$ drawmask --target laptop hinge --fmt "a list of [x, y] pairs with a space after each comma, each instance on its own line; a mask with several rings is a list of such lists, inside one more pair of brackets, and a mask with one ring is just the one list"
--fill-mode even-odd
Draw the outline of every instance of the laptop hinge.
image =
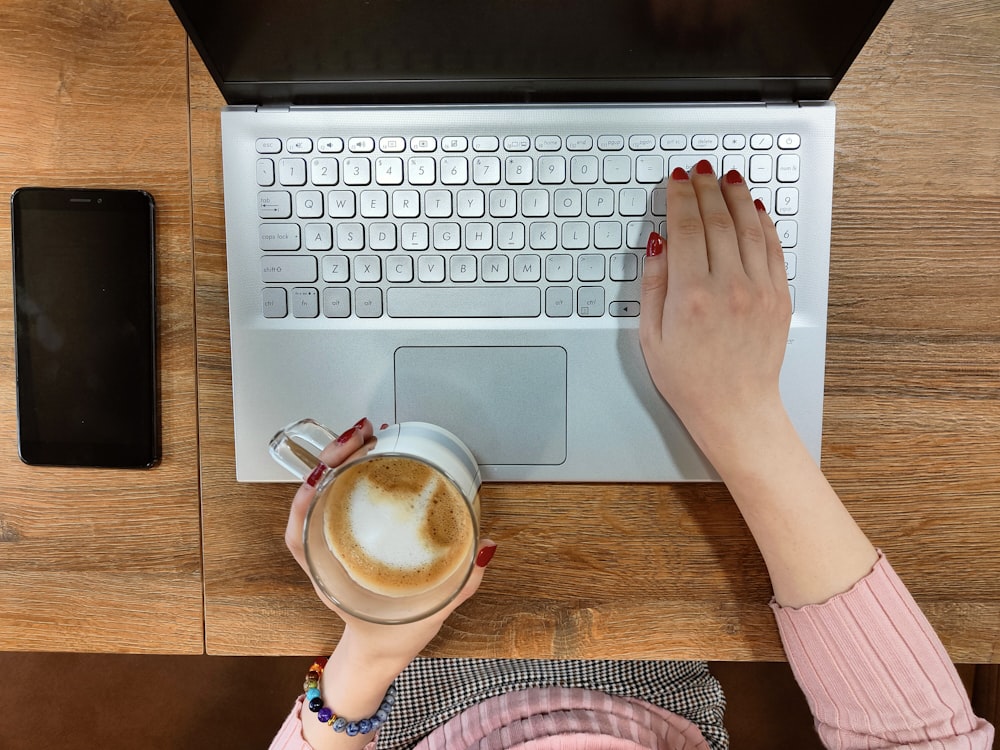
[[264, 105], [258, 105], [255, 110], [259, 112], [280, 113], [286, 113], [290, 111], [290, 106], [287, 104], [268, 104]]

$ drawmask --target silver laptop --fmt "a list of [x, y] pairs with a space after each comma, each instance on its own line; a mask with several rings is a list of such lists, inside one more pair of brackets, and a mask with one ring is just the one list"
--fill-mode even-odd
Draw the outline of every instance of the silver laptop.
[[652, 230], [664, 233], [664, 176], [707, 158], [719, 174], [738, 168], [778, 224], [795, 305], [781, 380], [782, 396], [796, 426], [817, 461], [821, 445], [835, 111], [829, 96], [889, 6], [888, 0], [804, 3], [799, 0], [679, 2], [668, 0], [537, 2], [320, 1], [300, 3], [171, 1], [227, 101], [222, 127], [237, 480], [284, 481], [288, 476], [268, 457], [267, 440], [284, 425], [308, 415], [336, 429], [368, 415], [375, 423], [414, 420], [438, 423], [465, 439], [491, 481], [700, 481], [718, 478], [649, 379], [638, 342], [639, 293], [646, 240]]

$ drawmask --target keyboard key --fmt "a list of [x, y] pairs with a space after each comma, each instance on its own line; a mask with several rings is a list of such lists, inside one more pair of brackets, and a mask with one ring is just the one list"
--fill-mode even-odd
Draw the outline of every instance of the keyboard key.
[[382, 152], [391, 153], [395, 153], [402, 152], [405, 148], [406, 143], [405, 138], [393, 136], [388, 136], [379, 138], [379, 148]]
[[642, 216], [646, 214], [647, 210], [647, 200], [648, 194], [645, 189], [633, 188], [627, 188], [619, 190], [619, 213], [624, 216]]
[[494, 185], [499, 183], [500, 179], [500, 160], [496, 157], [477, 157], [473, 159], [473, 183], [483, 185]]
[[258, 138], [256, 141], [256, 152], [263, 154], [271, 154], [280, 153], [282, 149], [282, 144], [281, 139], [275, 138]]
[[725, 154], [723, 158], [721, 174], [725, 174], [732, 170], [739, 172], [742, 176], [745, 173], [746, 163], [745, 157], [741, 154]]
[[503, 250], [520, 250], [525, 248], [525, 228], [523, 224], [516, 222], [502, 222], [497, 227], [497, 248]]
[[418, 257], [418, 267], [417, 274], [419, 282], [430, 283], [439, 283], [444, 281], [445, 277], [445, 261], [443, 257], [439, 255], [422, 255]]
[[616, 155], [604, 157], [604, 182], [611, 184], [620, 184], [629, 182], [631, 178], [631, 157], [624, 155]]
[[585, 151], [590, 150], [593, 146], [593, 140], [591, 136], [585, 135], [576, 135], [567, 137], [566, 142], [566, 149], [572, 151]]
[[728, 150], [739, 150], [745, 148], [746, 144], [746, 137], [742, 134], [728, 134], [723, 136], [723, 147]]
[[342, 139], [338, 137], [326, 137], [318, 139], [317, 143], [318, 149], [321, 153], [339, 153], [343, 151], [344, 147], [344, 143]]
[[540, 281], [541, 273], [541, 263], [540, 256], [532, 254], [519, 254], [514, 257], [513, 264], [514, 269], [513, 273], [515, 281], [520, 282], [534, 283]]
[[401, 245], [404, 250], [411, 251], [420, 251], [428, 249], [429, 245], [429, 230], [427, 224], [415, 222], [413, 223], [404, 223], [400, 229], [401, 239]]
[[435, 160], [431, 157], [410, 157], [407, 162], [407, 172], [408, 180], [411, 185], [430, 185], [434, 184], [436, 178], [435, 173]]
[[465, 238], [466, 236], [465, 248], [472, 250], [487, 250], [492, 249], [493, 241], [492, 235], [493, 225], [488, 223], [477, 223], [467, 223], [465, 230]]
[[497, 218], [507, 218], [515, 216], [517, 203], [516, 192], [513, 190], [501, 189], [503, 190], [491, 190], [489, 195], [490, 209], [490, 216]]
[[306, 163], [304, 159], [298, 158], [287, 158], [279, 160], [279, 184], [287, 186], [300, 186], [305, 184], [307, 176], [306, 171]]
[[566, 179], [566, 167], [565, 158], [561, 156], [545, 156], [538, 159], [538, 181], [542, 184], [562, 184]]
[[772, 177], [772, 156], [765, 154], [756, 154], [750, 158], [750, 163], [748, 173], [749, 181], [759, 183], [769, 182]]
[[433, 236], [434, 248], [437, 250], [457, 250], [460, 246], [461, 233], [459, 224], [455, 223], [436, 223], [433, 228]]
[[396, 225], [392, 223], [384, 222], [373, 222], [369, 227], [368, 231], [369, 235], [369, 249], [377, 251], [388, 251], [395, 250], [397, 246]]
[[791, 187], [781, 187], [776, 192], [775, 213], [784, 216], [795, 215], [798, 211], [798, 202], [799, 204], [798, 189]]
[[[482, 318], [537, 317], [541, 314], [541, 296], [539, 288], [522, 286], [476, 288], [412, 287], [394, 287], [387, 290], [386, 298], [388, 316], [398, 318]], [[467, 256], [474, 263], [475, 258]]]
[[612, 301], [609, 306], [609, 312], [612, 317], [636, 317], [639, 315], [640, 305], [638, 301]]
[[376, 287], [362, 287], [355, 290], [355, 307], [356, 315], [361, 318], [377, 318], [383, 315], [382, 293], [380, 289]]
[[318, 157], [312, 159], [310, 163], [310, 169], [311, 179], [313, 184], [322, 186], [335, 185], [338, 183], [338, 163], [337, 159], [328, 157]]
[[786, 134], [778, 135], [777, 144], [779, 148], [785, 150], [796, 149], [800, 146], [801, 140], [799, 134]]
[[580, 216], [582, 212], [582, 194], [580, 190], [576, 189], [561, 189], [555, 191], [554, 198], [554, 212], [556, 216], [565, 217], [571, 217]]
[[589, 245], [589, 224], [586, 222], [565, 222], [562, 227], [562, 247], [566, 249], [586, 249]]
[[300, 230], [299, 224], [270, 223], [259, 225], [259, 246], [262, 251], [292, 251], [297, 250], [301, 247]]
[[508, 184], [531, 184], [533, 177], [533, 162], [531, 157], [507, 157], [505, 164], [505, 176]]
[[355, 203], [355, 192], [346, 190], [328, 191], [327, 198], [328, 212], [329, 216], [336, 218], [350, 218], [354, 217], [356, 212]]
[[684, 150], [687, 146], [687, 140], [686, 136], [679, 134], [667, 134], [660, 137], [660, 149], [667, 151], [671, 151]]
[[512, 135], [504, 137], [504, 149], [509, 152], [524, 152], [529, 150], [531, 143], [529, 136], [518, 136]]
[[718, 148], [719, 142], [718, 136], [713, 134], [701, 134], [692, 136], [691, 141], [691, 148], [695, 150], [713, 150]]
[[572, 157], [571, 162], [571, 182], [575, 184], [593, 184], [597, 182], [598, 176], [599, 163], [596, 156], [586, 155], [577, 155]]
[[586, 282], [592, 282], [603, 281], [605, 277], [604, 255], [590, 253], [579, 255], [577, 259], [577, 276], [578, 280]]
[[624, 147], [624, 137], [620, 135], [603, 135], [598, 138], [597, 144], [600, 151], [621, 151]]
[[266, 256], [261, 258], [261, 280], [266, 283], [311, 283], [317, 281], [317, 266], [315, 257], [299, 255], [300, 256]]
[[796, 266], [797, 264], [797, 259], [795, 253], [784, 253], [784, 260], [786, 271], [787, 280], [791, 281], [795, 279], [797, 270]]
[[417, 218], [420, 213], [420, 205], [419, 192], [414, 190], [397, 190], [392, 192], [392, 212], [394, 217], [399, 218]]
[[262, 310], [264, 318], [283, 318], [287, 316], [287, 299], [285, 289], [278, 287], [263, 288], [262, 295]]
[[365, 190], [360, 193], [360, 212], [362, 217], [369, 218], [384, 218], [388, 216], [388, 196], [385, 191], [377, 190]]
[[464, 157], [456, 156], [442, 158], [440, 165], [440, 178], [442, 183], [448, 185], [465, 185], [468, 181], [468, 160]]
[[582, 317], [600, 317], [604, 315], [604, 308], [605, 292], [603, 287], [581, 287], [578, 289], [577, 308], [578, 314]]
[[776, 228], [782, 247], [787, 248], [794, 247], [797, 243], [797, 222], [793, 220], [780, 220], [776, 222]]
[[509, 260], [508, 256], [499, 254], [490, 254], [482, 257], [481, 264], [481, 276], [483, 281], [487, 283], [500, 283], [507, 282], [510, 276], [509, 267]]
[[546, 316], [551, 317], [563, 318], [572, 316], [573, 311], [573, 290], [569, 287], [548, 287], [545, 292], [546, 304]]
[[594, 188], [587, 191], [586, 199], [587, 201], [587, 215], [593, 217], [604, 217], [611, 216], [614, 210], [614, 191], [609, 188]]
[[285, 191], [260, 191], [258, 194], [258, 217], [266, 219], [278, 219], [289, 218], [291, 215], [291, 194]]
[[322, 277], [325, 282], [336, 283], [343, 283], [349, 281], [349, 261], [348, 256], [340, 255], [325, 255], [322, 260]]
[[468, 147], [468, 142], [467, 138], [460, 136], [452, 136], [448, 137], [442, 138], [441, 144], [442, 148], [445, 152], [464, 152]]
[[641, 249], [645, 248], [650, 234], [654, 231], [654, 226], [652, 221], [632, 221], [627, 224], [626, 231], [626, 246], [633, 249]]
[[357, 282], [364, 283], [373, 283], [381, 281], [381, 258], [371, 255], [358, 255], [353, 258], [354, 277]]
[[266, 158], [257, 159], [256, 168], [256, 177], [258, 186], [267, 187], [274, 185], [275, 179], [274, 161]]
[[295, 198], [296, 206], [296, 215], [300, 218], [318, 218], [322, 217], [324, 213], [323, 204], [323, 195], [321, 191], [308, 190], [306, 191], [298, 191]]
[[368, 185], [371, 181], [371, 164], [369, 159], [364, 157], [349, 157], [344, 159], [343, 164], [343, 180], [345, 184], [357, 186]]
[[521, 212], [523, 216], [535, 218], [548, 216], [549, 210], [549, 191], [540, 189], [525, 190], [521, 195]]
[[469, 255], [454, 255], [449, 258], [450, 280], [456, 283], [470, 283], [476, 281], [477, 277], [477, 265], [475, 256]]
[[313, 143], [311, 139], [302, 137], [288, 138], [286, 144], [286, 150], [290, 153], [310, 153], [313, 147]]
[[658, 155], [641, 155], [636, 158], [635, 173], [635, 180], [640, 183], [647, 184], [658, 184], [663, 181], [664, 173], [664, 164], [663, 157]]
[[622, 282], [633, 281], [637, 279], [638, 275], [638, 257], [632, 253], [616, 253], [611, 256], [609, 267], [609, 278], [613, 281]]
[[426, 216], [430, 218], [449, 218], [452, 214], [452, 192], [445, 190], [429, 190], [424, 193], [424, 211]]
[[485, 215], [485, 196], [482, 190], [460, 190], [457, 196], [457, 212], [459, 217], [466, 218], [478, 218]]
[[332, 229], [330, 224], [324, 223], [310, 223], [305, 225], [306, 247], [307, 250], [323, 251], [332, 249]]
[[554, 135], [544, 135], [535, 137], [535, 149], [542, 152], [551, 151], [556, 151], [560, 149], [562, 144], [562, 140], [560, 136]]
[[413, 137], [410, 142], [412, 151], [417, 152], [432, 152], [436, 150], [437, 144], [435, 137], [424, 136], [422, 137]]
[[374, 151], [375, 144], [373, 138], [369, 137], [353, 137], [348, 139], [348, 150], [354, 153], [369, 153]]
[[473, 138], [473, 150], [479, 152], [496, 152], [499, 148], [499, 141], [497, 137], [493, 136], [478, 136]]
[[789, 183], [799, 181], [799, 156], [795, 154], [780, 154], [777, 160], [777, 181], [784, 183]]
[[408, 283], [412, 281], [414, 277], [413, 264], [413, 257], [406, 255], [397, 255], [392, 257], [386, 258], [386, 278], [388, 282], [395, 283]]
[[361, 250], [364, 246], [364, 226], [360, 223], [339, 223], [336, 228], [337, 248], [340, 250]]
[[403, 178], [403, 163], [401, 158], [395, 157], [382, 157], [375, 160], [375, 180], [378, 185], [398, 185], [402, 184]]
[[532, 249], [541, 250], [552, 250], [556, 248], [557, 242], [557, 228], [555, 223], [549, 222], [533, 222], [529, 228], [529, 245]]
[[773, 144], [773, 137], [769, 134], [755, 134], [751, 136], [750, 141], [751, 148], [755, 150], [763, 150], [770, 149]]
[[293, 288], [291, 294], [291, 308], [293, 317], [298, 318], [316, 318], [319, 314], [319, 292], [314, 288]]
[[718, 162], [717, 157], [713, 154], [679, 154], [669, 156], [668, 174], [678, 167], [680, 167], [686, 171], [690, 171], [696, 163], [704, 159], [708, 161], [712, 166], [713, 170], [718, 174]]
[[622, 243], [622, 227], [621, 223], [613, 221], [602, 221], [596, 223], [594, 229], [594, 246], [598, 249], [616, 249], [621, 247]]
[[545, 277], [547, 281], [554, 282], [566, 282], [572, 280], [573, 276], [573, 256], [564, 254], [550, 254], [545, 257]]
[[323, 313], [325, 317], [332, 318], [347, 318], [350, 314], [350, 295], [349, 290], [345, 288], [328, 287], [323, 289], [322, 296]]
[[629, 139], [629, 149], [636, 151], [648, 151], [654, 149], [657, 142], [655, 137], [652, 135], [632, 135]]

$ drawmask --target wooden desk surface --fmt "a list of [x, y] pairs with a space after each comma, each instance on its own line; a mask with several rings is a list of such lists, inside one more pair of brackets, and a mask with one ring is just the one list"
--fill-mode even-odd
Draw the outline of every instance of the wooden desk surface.
[[[20, 102], [24, 112], [0, 111], [0, 180], [4, 189], [31, 181], [83, 182], [111, 157], [105, 184], [151, 186], [176, 199], [175, 214], [161, 213], [161, 251], [177, 251], [161, 268], [161, 282], [172, 293], [164, 303], [164, 432], [169, 461], [144, 477], [86, 474], [80, 478], [21, 467], [15, 457], [12, 374], [0, 382], [0, 434], [6, 457], [0, 470], [0, 537], [17, 541], [0, 545], [0, 648], [55, 648], [73, 638], [79, 650], [185, 650], [192, 640], [192, 592], [198, 585], [195, 433], [200, 451], [206, 648], [217, 654], [312, 654], [331, 648], [338, 634], [337, 619], [320, 605], [281, 542], [292, 486], [236, 484], [234, 477], [218, 93], [193, 49], [188, 46], [191, 189], [187, 196], [187, 123], [182, 122], [184, 59], [175, 51], [184, 34], [162, 3], [124, 0], [111, 8], [135, 7], [145, 26], [117, 44], [147, 48], [142, 71], [83, 49], [70, 20], [51, 39], [34, 37], [0, 49], [0, 63], [19, 74], [0, 81], [3, 102]], [[1000, 354], [998, 202], [1000, 13], [991, 0], [898, 0], [835, 94], [839, 106], [823, 464], [831, 480], [872, 540], [885, 549], [957, 661], [1000, 662]], [[483, 530], [501, 544], [480, 593], [454, 615], [427, 653], [438, 655], [749, 659], [783, 659], [767, 600], [771, 592], [762, 561], [725, 489], [718, 485], [487, 485]], [[101, 102], [112, 80], [129, 99], [129, 118], [104, 110], [103, 138], [123, 133], [127, 146], [70, 151], [71, 172], [59, 171], [63, 144], [77, 138], [82, 123], [65, 121], [68, 104]], [[0, 292], [0, 371], [12, 373], [9, 286]], [[0, 14], [0, 29], [31, 27], [27, 2], [21, 0]], [[21, 154], [34, 140], [35, 122], [54, 130], [38, 163]], [[79, 579], [93, 571], [94, 604], [80, 618]], [[193, 222], [195, 327], [190, 315], [188, 211]], [[124, 540], [112, 525], [140, 515], [115, 513], [138, 504], [143, 512]], [[91, 95], [66, 102], [74, 77], [86, 73]], [[191, 383], [191, 336], [197, 334], [197, 401]], [[84, 512], [60, 498], [81, 493], [94, 500]], [[145, 551], [140, 571], [130, 572], [138, 549]], [[131, 501], [107, 497], [113, 491], [130, 494]], [[197, 433], [189, 412], [198, 401]], [[94, 619], [111, 615], [103, 633]], [[79, 18], [76, 26], [108, 22]]]
[[[203, 601], [201, 576], [188, 128], [186, 37], [166, 1], [40, 4], [30, 0], [7, 0], [0, 9], [0, 191], [4, 205], [0, 213], [0, 551], [0, 648], [8, 650], [201, 653], [203, 649]], [[139, 188], [152, 192], [157, 205], [157, 247], [163, 463], [150, 471], [77, 470], [29, 467], [18, 460], [16, 435], [9, 194], [21, 185]]]

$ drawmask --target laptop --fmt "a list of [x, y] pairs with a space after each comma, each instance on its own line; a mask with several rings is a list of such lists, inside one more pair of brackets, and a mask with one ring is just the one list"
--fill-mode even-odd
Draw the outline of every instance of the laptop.
[[639, 288], [646, 240], [652, 229], [664, 234], [664, 177], [707, 158], [719, 174], [738, 168], [778, 224], [795, 307], [780, 382], [783, 400], [800, 435], [818, 462], [821, 447], [835, 118], [830, 95], [882, 17], [891, 0], [847, 0], [837, 3], [638, 0], [423, 2], [393, 0], [297, 2], [170, 0], [228, 103], [221, 114], [237, 480], [251, 482], [289, 479], [268, 456], [267, 442], [280, 428], [307, 415], [336, 430], [368, 415], [374, 423], [417, 420], [440, 424], [467, 441], [487, 481], [606, 482], [712, 481], [718, 477], [649, 379], [638, 341]]

